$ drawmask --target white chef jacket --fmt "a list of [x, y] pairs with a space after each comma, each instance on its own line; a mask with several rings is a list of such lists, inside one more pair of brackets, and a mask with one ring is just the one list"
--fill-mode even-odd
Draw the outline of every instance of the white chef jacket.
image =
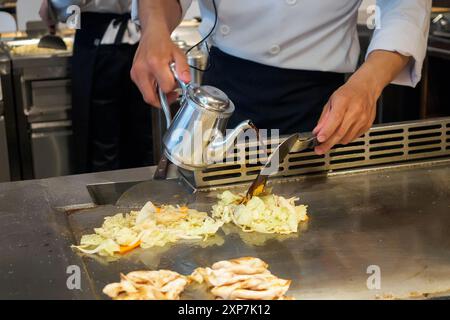
[[73, 0], [72, 3], [80, 6], [82, 12], [83, 11], [95, 12], [112, 13], [123, 14], [131, 11], [131, 0]]
[[[362, 0], [216, 0], [218, 11], [218, 24], [209, 42], [228, 54], [267, 65], [290, 69], [314, 70], [347, 73], [355, 71], [358, 61], [360, 49], [357, 31], [357, 16]], [[423, 61], [426, 54], [427, 40], [430, 22], [431, 0], [377, 0], [381, 23], [380, 28], [375, 31], [367, 54], [378, 49], [397, 52], [413, 58], [411, 62], [392, 83], [404, 85], [415, 86], [420, 80]], [[198, 0], [203, 20], [200, 26], [201, 35], [206, 35], [214, 24], [214, 13], [212, 0]], [[191, 4], [193, 0], [179, 0], [184, 15]], [[137, 19], [138, 1], [133, 0], [132, 17]]]
[[[117, 14], [123, 14], [130, 13], [131, 11], [132, 0], [83, 0], [79, 1], [76, 0], [72, 2], [75, 4], [79, 4], [82, 12], [110, 13]], [[136, 27], [136, 26], [133, 22], [129, 21], [127, 27], [127, 29], [122, 39], [122, 43], [130, 44], [132, 45], [137, 43], [140, 39], [140, 31]], [[119, 25], [114, 25], [113, 20], [109, 25], [106, 31], [101, 40], [100, 44], [104, 45], [113, 44], [115, 41], [116, 36], [119, 30]]]

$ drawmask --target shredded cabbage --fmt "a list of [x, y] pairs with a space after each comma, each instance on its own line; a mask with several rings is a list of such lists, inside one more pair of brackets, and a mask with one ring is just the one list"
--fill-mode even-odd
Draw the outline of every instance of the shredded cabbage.
[[246, 204], [242, 203], [243, 195], [238, 195], [226, 190], [218, 196], [219, 200], [217, 204], [212, 207], [212, 218], [206, 212], [202, 212], [185, 207], [167, 205], [158, 208], [149, 201], [139, 212], [133, 211], [124, 215], [120, 213], [110, 217], [106, 217], [101, 227], [93, 229], [95, 233], [82, 236], [79, 245], [73, 247], [86, 254], [97, 254], [101, 256], [113, 256], [118, 253], [128, 252], [136, 247], [147, 248], [164, 246], [169, 243], [174, 243], [180, 240], [205, 240], [210, 236], [216, 234], [219, 228], [228, 223], [233, 223], [245, 232], [256, 232], [266, 234], [288, 234], [297, 232], [299, 223], [308, 219], [306, 205], [295, 205], [298, 198], [287, 199], [273, 194], [265, 194], [252, 197]]
[[308, 219], [307, 214], [307, 206], [294, 204], [300, 199], [294, 198], [287, 199], [273, 194], [269, 194], [254, 196], [245, 204], [241, 203], [244, 196], [235, 194], [229, 191], [226, 191], [218, 196], [219, 200], [217, 204], [212, 207], [212, 217], [228, 223], [232, 222], [246, 232], [274, 233], [287, 234], [297, 232], [299, 223]]
[[148, 248], [156, 246], [163, 246], [169, 243], [173, 243], [179, 240], [206, 240], [210, 235], [214, 235], [223, 224], [222, 220], [217, 220], [209, 217], [207, 213], [183, 207], [178, 207], [167, 205], [160, 208], [155, 207], [150, 201], [139, 212], [133, 211], [128, 214], [124, 215], [120, 213], [110, 217], [105, 218], [102, 227], [94, 229], [94, 234], [85, 235], [81, 238], [79, 246], [72, 246], [75, 248], [87, 254], [97, 254], [103, 256], [111, 256], [122, 251], [122, 248], [127, 248], [139, 245], [141, 248]]

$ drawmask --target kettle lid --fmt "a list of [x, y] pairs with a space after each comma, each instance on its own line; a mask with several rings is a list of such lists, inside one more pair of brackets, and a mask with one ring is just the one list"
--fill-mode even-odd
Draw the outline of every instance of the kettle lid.
[[208, 110], [219, 112], [231, 112], [235, 110], [229, 110], [232, 105], [227, 95], [222, 91], [217, 88], [210, 86], [204, 85], [206, 86], [190, 86], [188, 93], [189, 98], [197, 104], [204, 108]]

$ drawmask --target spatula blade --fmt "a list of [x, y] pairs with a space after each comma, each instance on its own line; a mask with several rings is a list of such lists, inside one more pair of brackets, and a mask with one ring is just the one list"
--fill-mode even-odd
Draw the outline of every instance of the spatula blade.
[[133, 186], [123, 193], [117, 201], [115, 206], [138, 209], [142, 208], [148, 201], [151, 201], [157, 205], [169, 204], [174, 205], [187, 205], [192, 201], [192, 197], [196, 190], [180, 179], [170, 179], [168, 180], [151, 180], [139, 183]]
[[260, 172], [253, 182], [248, 190], [245, 198], [245, 202], [246, 201], [250, 200], [253, 196], [263, 192], [268, 178], [272, 174], [278, 171], [279, 166], [290, 152], [293, 146], [297, 143], [299, 137], [299, 133], [292, 135], [282, 142], [275, 150], [270, 156], [267, 162], [262, 168]]
[[67, 50], [67, 46], [63, 39], [60, 37], [55, 35], [49, 34], [42, 37], [39, 42], [38, 45], [39, 48], [44, 48], [58, 50]]

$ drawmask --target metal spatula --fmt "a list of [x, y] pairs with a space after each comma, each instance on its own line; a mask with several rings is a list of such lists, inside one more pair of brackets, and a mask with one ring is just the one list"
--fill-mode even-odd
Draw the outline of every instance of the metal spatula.
[[115, 206], [139, 209], [143, 207], [147, 201], [151, 201], [156, 205], [170, 204], [173, 205], [188, 205], [192, 200], [192, 198], [196, 190], [180, 179], [171, 179], [167, 180], [150, 180], [136, 184], [123, 193], [117, 201]]
[[57, 36], [55, 31], [51, 29], [50, 33], [42, 37], [39, 42], [38, 45], [39, 48], [43, 48], [59, 50], [67, 50], [67, 46], [63, 39], [61, 37]]
[[270, 156], [267, 162], [262, 168], [260, 172], [248, 189], [246, 196], [242, 202], [246, 202], [256, 195], [260, 194], [264, 191], [267, 180], [270, 175], [278, 171], [278, 166], [275, 171], [272, 166], [281, 164], [290, 152], [299, 152], [304, 150], [313, 148], [319, 144], [316, 137], [312, 135], [295, 133], [280, 144]]

